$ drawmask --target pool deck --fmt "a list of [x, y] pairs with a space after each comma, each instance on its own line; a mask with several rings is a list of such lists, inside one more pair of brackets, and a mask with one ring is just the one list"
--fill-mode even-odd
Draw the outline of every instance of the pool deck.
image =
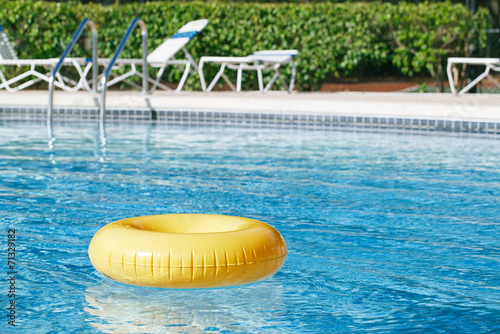
[[[142, 110], [169, 112], [189, 112], [220, 113], [243, 114], [260, 114], [273, 115], [273, 119], [290, 115], [302, 117], [322, 117], [322, 124], [331, 117], [343, 117], [348, 119], [357, 118], [369, 123], [378, 122], [380, 118], [392, 120], [391, 123], [409, 119], [411, 123], [423, 121], [427, 127], [427, 121], [461, 122], [459, 127], [469, 129], [473, 122], [485, 123], [486, 128], [494, 129], [494, 133], [500, 133], [500, 94], [469, 94], [459, 97], [446, 93], [412, 93], [394, 92], [390, 93], [352, 92], [318, 93], [302, 92], [289, 94], [285, 92], [271, 92], [264, 94], [257, 92], [213, 92], [209, 93], [197, 92], [157, 92], [145, 95], [135, 91], [108, 91], [106, 98], [107, 110], [115, 109]], [[9, 119], [17, 111], [25, 109], [37, 109], [39, 115], [45, 113], [49, 97], [47, 91], [27, 91], [12, 93], [0, 90], [0, 119], [5, 119], [9, 109]], [[101, 95], [84, 92], [69, 93], [57, 90], [54, 94], [54, 108], [88, 108], [98, 112]], [[452, 128], [459, 128], [453, 123]]]

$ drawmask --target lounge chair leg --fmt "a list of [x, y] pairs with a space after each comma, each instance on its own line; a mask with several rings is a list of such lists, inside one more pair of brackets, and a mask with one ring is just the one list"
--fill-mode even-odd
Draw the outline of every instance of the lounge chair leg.
[[457, 95], [457, 93], [454, 82], [453, 77], [452, 71], [453, 63], [452, 64], [449, 60], [448, 62], [447, 67], [447, 74], [450, 87], [451, 92], [453, 95]]
[[194, 59], [193, 58], [190, 54], [185, 48], [186, 47], [182, 47], [181, 51], [182, 50], [183, 50], [186, 57], [192, 65], [193, 67], [193, 72], [199, 71], [198, 70], [198, 66]]
[[181, 91], [186, 81], [189, 74], [190, 66], [190, 62], [186, 63], [186, 67], [179, 83], [177, 89], [176, 87], [175, 92], [177, 92]]
[[257, 69], [258, 83], [259, 87], [259, 91], [262, 93], [264, 93], [265, 92], [263, 86], [263, 82], [262, 67], [257, 64], [259, 63], [256, 62], [254, 63]]
[[[173, 90], [169, 87], [165, 85], [160, 82], [156, 82], [156, 80], [151, 78], [148, 78], [147, 81], [154, 85], [155, 83], [157, 86], [157, 88], [160, 88], [168, 91], [172, 91]], [[150, 93], [151, 93], [155, 92], [151, 90]]]
[[[222, 64], [220, 69], [219, 71], [214, 78], [209, 86], [206, 91], [209, 92], [213, 89], [215, 85], [223, 74], [226, 65]], [[223, 79], [227, 80], [225, 75], [224, 76], [225, 78]], [[201, 71], [201, 66], [200, 69]]]
[[485, 77], [489, 75], [490, 68], [492, 68], [488, 64], [484, 72], [471, 82], [464, 88], [459, 92], [458, 91], [458, 96], [460, 96], [467, 92], [471, 89], [479, 82]]
[[264, 93], [266, 93], [271, 87], [274, 82], [275, 82], [276, 78], [278, 78], [279, 74], [278, 70], [276, 69], [275, 68], [275, 73], [269, 82], [266, 86], [264, 90]]
[[236, 92], [241, 92], [242, 75], [243, 67], [245, 66], [244, 64], [240, 64], [238, 67], [237, 72], [237, 81]]
[[156, 89], [160, 81], [162, 75], [165, 69], [166, 65], [165, 63], [160, 69], [157, 74], [156, 80], [155, 80], [151, 89], [150, 92], [153, 93]]
[[[92, 67], [92, 63], [90, 63], [86, 65], [80, 77], [79, 84], [78, 82], [76, 91], [77, 90], [81, 87], [82, 87], [89, 92], [93, 91], [92, 90], [86, 78], [86, 76]], [[94, 91], [97, 92], [97, 87], [93, 87]], [[82, 69], [78, 70], [80, 72], [81, 70]]]
[[231, 89], [231, 90], [236, 91], [236, 88], [227, 76], [226, 76], [223, 72], [222, 77], [224, 80], [228, 85]]
[[119, 76], [115, 76], [115, 79], [108, 81], [107, 86], [108, 87], [109, 87], [125, 79], [134, 75], [142, 76], [142, 73], [137, 71], [135, 66], [133, 63], [130, 71], [124, 74]]
[[[15, 92], [21, 90], [34, 84], [44, 79], [38, 76], [36, 71], [35, 71], [31, 69], [30, 70], [19, 75], [11, 79], [6, 81], [2, 87], [5, 87], [7, 91], [11, 92]], [[36, 79], [33, 79], [23, 83], [15, 87], [10, 87], [10, 85], [30, 76], [33, 75], [37, 77]], [[45, 80], [47, 81], [46, 77]]]
[[200, 64], [198, 68], [198, 72], [200, 79], [200, 81], [202, 89], [203, 92], [207, 92], [206, 84], [204, 75], [203, 71], [203, 67], [204, 63], [202, 58], [200, 61]]
[[296, 68], [295, 63], [292, 59], [292, 76], [290, 81], [289, 90], [290, 95], [293, 91], [295, 82], [296, 74]]

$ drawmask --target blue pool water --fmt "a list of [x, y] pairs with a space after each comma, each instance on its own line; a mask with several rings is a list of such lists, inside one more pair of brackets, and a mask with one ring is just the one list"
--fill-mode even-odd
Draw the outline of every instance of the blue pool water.
[[[39, 333], [485, 333], [500, 332], [500, 147], [498, 139], [265, 129], [175, 127], [140, 125], [108, 125], [104, 143], [94, 126], [54, 126], [55, 142], [49, 147], [44, 124], [2, 122], [0, 128], [0, 199], [2, 270], [0, 332]], [[261, 283], [225, 289], [189, 290], [146, 289], [117, 284], [96, 273], [87, 257], [87, 247], [94, 233], [107, 223], [127, 217], [178, 212], [227, 214], [254, 218], [269, 223], [281, 232], [290, 251], [284, 266], [274, 277]], [[15, 230], [15, 267], [8, 268], [8, 230]], [[15, 269], [15, 297], [9, 297], [8, 271]], [[15, 299], [15, 327], [8, 325], [8, 306]]]

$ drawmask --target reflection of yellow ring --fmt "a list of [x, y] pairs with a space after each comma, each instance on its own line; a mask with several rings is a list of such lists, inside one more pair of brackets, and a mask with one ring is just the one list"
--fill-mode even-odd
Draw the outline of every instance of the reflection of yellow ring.
[[163, 215], [138, 217], [125, 219], [108, 224], [96, 233], [89, 246], [89, 257], [95, 268], [104, 275], [122, 283], [150, 287], [183, 288], [198, 288], [221, 287], [251, 283], [265, 279], [276, 273], [285, 262], [287, 251], [285, 243], [278, 231], [263, 222], [246, 218], [216, 215], [196, 214], [169, 214]]

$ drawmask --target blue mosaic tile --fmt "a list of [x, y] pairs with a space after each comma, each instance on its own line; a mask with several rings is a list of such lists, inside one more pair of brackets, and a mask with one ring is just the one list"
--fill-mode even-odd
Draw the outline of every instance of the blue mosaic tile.
[[[437, 119], [393, 117], [375, 117], [344, 115], [298, 114], [233, 112], [215, 111], [159, 110], [155, 109], [111, 109], [106, 112], [106, 121], [119, 122], [154, 122], [160, 124], [236, 126], [249, 127], [264, 127], [314, 129], [343, 129], [385, 131], [408, 131], [461, 133], [500, 136], [500, 122], [445, 120]], [[41, 121], [45, 120], [47, 113], [47, 109], [42, 107], [0, 106], [0, 120]], [[90, 108], [55, 108], [53, 112], [53, 121], [86, 122], [99, 120], [99, 108], [94, 107]]]

